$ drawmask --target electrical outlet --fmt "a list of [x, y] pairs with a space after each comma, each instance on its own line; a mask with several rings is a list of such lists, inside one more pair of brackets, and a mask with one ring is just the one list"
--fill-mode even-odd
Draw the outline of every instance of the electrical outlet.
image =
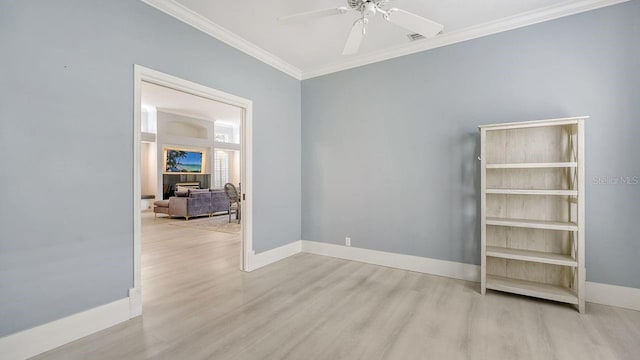
[[345, 240], [345, 245], [349, 247], [351, 246], [351, 239], [350, 237], [346, 237]]

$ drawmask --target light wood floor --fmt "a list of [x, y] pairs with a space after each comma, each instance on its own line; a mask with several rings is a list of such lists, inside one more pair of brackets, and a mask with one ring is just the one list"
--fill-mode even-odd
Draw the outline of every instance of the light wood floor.
[[493, 292], [480, 296], [479, 284], [302, 253], [250, 273], [239, 272], [239, 239], [237, 235], [166, 225], [170, 220], [144, 215], [143, 220], [143, 271], [144, 315], [42, 355], [39, 359], [407, 359], [640, 359], [640, 312], [592, 304], [587, 304], [587, 313], [581, 316], [570, 306]]

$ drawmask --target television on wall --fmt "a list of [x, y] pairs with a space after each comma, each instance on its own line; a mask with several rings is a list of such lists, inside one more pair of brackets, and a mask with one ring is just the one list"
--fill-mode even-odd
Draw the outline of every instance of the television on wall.
[[203, 152], [199, 151], [190, 151], [178, 149], [165, 149], [165, 173], [202, 173], [203, 169]]

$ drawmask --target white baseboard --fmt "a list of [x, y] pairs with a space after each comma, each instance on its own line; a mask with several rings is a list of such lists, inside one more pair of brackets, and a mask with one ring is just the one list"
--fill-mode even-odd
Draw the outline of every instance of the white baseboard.
[[594, 303], [607, 305], [640, 311], [640, 289], [592, 282], [586, 282], [586, 301]]
[[301, 241], [299, 240], [286, 245], [281, 246], [277, 248], [266, 251], [258, 254], [252, 253], [250, 257], [247, 271], [252, 271], [273, 263], [283, 259], [301, 252]]
[[[442, 276], [476, 282], [479, 282], [480, 274], [480, 267], [476, 265], [434, 259], [365, 249], [326, 243], [302, 240], [302, 251], [314, 254], [361, 262], [429, 274]], [[586, 282], [586, 301], [588, 302], [612, 306], [640, 311], [640, 289], [590, 282]]]
[[130, 319], [130, 298], [125, 298], [120, 300], [100, 306], [26, 330], [0, 338], [0, 358], [8, 360], [26, 359], [58, 347]]
[[302, 240], [302, 251], [314, 254], [328, 256], [383, 266], [429, 274], [471, 281], [479, 281], [480, 271], [478, 266], [469, 264], [401, 254], [338, 245], [326, 243]]
[[140, 288], [130, 288], [129, 291], [130, 318], [136, 317], [142, 315], [142, 296]]

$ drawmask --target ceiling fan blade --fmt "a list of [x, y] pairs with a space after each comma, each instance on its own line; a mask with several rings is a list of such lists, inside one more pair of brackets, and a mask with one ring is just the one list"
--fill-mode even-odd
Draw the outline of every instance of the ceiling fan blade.
[[397, 8], [393, 8], [388, 11], [389, 13], [388, 21], [413, 32], [420, 34], [427, 38], [431, 38], [436, 36], [443, 30], [444, 26], [440, 24], [420, 16]]
[[356, 54], [359, 50], [361, 44], [364, 37], [364, 28], [366, 19], [358, 19], [354, 24], [350, 32], [348, 37], [343, 51], [343, 55], [349, 55]]
[[291, 15], [280, 17], [278, 19], [279, 22], [287, 23], [292, 22], [302, 21], [331, 16], [343, 14], [347, 13], [350, 9], [346, 7], [337, 7], [339, 8], [334, 8], [319, 10], [312, 11]]

